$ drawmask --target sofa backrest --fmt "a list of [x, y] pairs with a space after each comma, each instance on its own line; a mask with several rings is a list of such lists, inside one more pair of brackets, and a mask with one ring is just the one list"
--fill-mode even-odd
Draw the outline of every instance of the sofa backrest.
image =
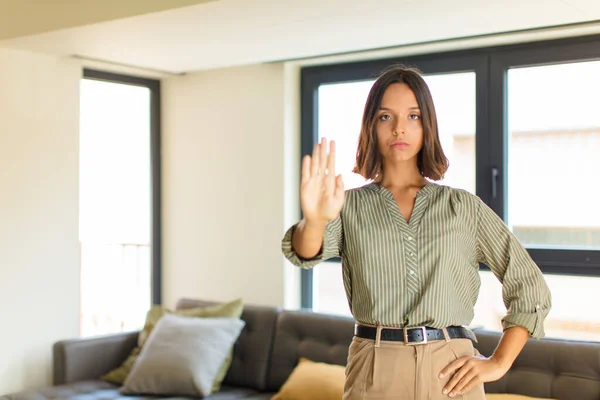
[[[541, 340], [530, 339], [515, 361], [509, 372], [502, 378], [495, 382], [486, 383], [485, 388], [487, 393], [516, 393], [533, 397], [548, 398], [564, 400], [600, 400], [600, 342], [580, 342], [545, 338]], [[478, 340], [477, 348], [484, 356], [490, 356], [494, 351], [501, 337], [501, 333], [482, 330], [475, 330]]]
[[272, 392], [279, 390], [298, 363], [300, 357], [305, 357], [313, 361], [341, 365], [346, 365], [348, 351], [353, 335], [354, 321], [349, 318], [326, 315], [305, 311], [292, 311], [284, 310], [279, 313], [276, 326], [275, 337], [267, 381], [267, 390]]
[[[280, 310], [278, 308], [253, 305], [245, 305], [241, 318], [246, 324], [239, 337], [234, 347], [234, 353], [231, 366], [222, 384], [243, 387], [264, 391], [266, 385], [269, 362], [273, 345], [273, 338], [277, 316]], [[177, 309], [181, 309], [216, 304], [215, 302], [187, 299], [183, 298], [177, 304]]]
[[[246, 324], [235, 346], [232, 364], [223, 384], [251, 388], [262, 391], [276, 392], [280, 389], [302, 357], [318, 362], [346, 365], [349, 346], [353, 336], [354, 319], [305, 311], [290, 311], [272, 307], [245, 305], [242, 317]], [[500, 381], [485, 383], [486, 393], [514, 393], [533, 397], [566, 400], [600, 400], [600, 342], [581, 342], [546, 338], [541, 340], [530, 339], [508, 373]], [[501, 337], [500, 333], [477, 329], [476, 333], [478, 340], [476, 347], [485, 356], [490, 356], [494, 351]], [[217, 303], [197, 300], [181, 299], [176, 308], [187, 308]]]
[[[485, 383], [486, 393], [511, 393], [540, 398], [547, 398], [563, 400], [600, 400], [600, 342], [584, 342], [546, 338], [541, 340], [530, 339], [508, 373], [500, 381]], [[283, 310], [278, 315], [266, 390], [277, 391], [283, 385], [302, 356], [314, 361], [340, 365], [346, 365], [348, 350], [353, 334], [354, 319], [314, 313], [309, 311], [291, 311]], [[480, 330], [475, 330], [479, 342], [475, 346], [484, 356], [490, 356], [496, 348], [501, 337], [499, 332]]]

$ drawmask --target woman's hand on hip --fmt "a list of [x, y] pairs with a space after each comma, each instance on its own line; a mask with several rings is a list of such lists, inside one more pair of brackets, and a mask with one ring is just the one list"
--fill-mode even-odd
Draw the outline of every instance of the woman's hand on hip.
[[495, 381], [505, 375], [509, 368], [493, 357], [487, 358], [481, 355], [475, 356], [466, 356], [458, 359], [451, 363], [440, 372], [440, 379], [451, 374], [451, 378], [445, 386], [442, 393], [447, 394], [452, 397], [466, 393], [476, 385], [481, 383]]
[[331, 140], [329, 153], [327, 153], [327, 141], [324, 137], [321, 142], [315, 145], [312, 156], [308, 155], [304, 156], [302, 163], [302, 174], [300, 192], [301, 207], [303, 212], [303, 218], [308, 221], [320, 223], [326, 223], [337, 218], [342, 208], [345, 198], [344, 186], [341, 175], [335, 175], [335, 142]]

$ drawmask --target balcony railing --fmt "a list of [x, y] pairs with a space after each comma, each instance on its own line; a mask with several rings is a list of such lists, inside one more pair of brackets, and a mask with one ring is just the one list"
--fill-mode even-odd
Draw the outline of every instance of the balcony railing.
[[80, 330], [82, 336], [93, 336], [140, 329], [143, 325], [146, 313], [151, 304], [151, 246], [147, 243], [101, 243], [83, 242], [81, 246], [81, 321]]

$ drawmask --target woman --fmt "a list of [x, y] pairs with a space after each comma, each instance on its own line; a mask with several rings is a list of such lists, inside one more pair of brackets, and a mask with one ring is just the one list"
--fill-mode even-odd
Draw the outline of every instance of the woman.
[[[331, 141], [328, 153], [326, 138], [315, 146], [312, 155], [303, 157], [300, 194], [303, 219], [285, 234], [282, 244], [284, 255], [298, 267], [310, 268], [330, 257], [342, 257], [343, 280], [350, 309], [356, 321], [355, 335], [349, 349], [344, 399], [430, 399], [457, 398], [472, 400], [485, 399], [483, 383], [501, 378], [508, 370], [529, 337], [541, 338], [544, 334], [543, 323], [551, 307], [551, 296], [540, 270], [502, 220], [474, 194], [432, 182], [441, 180], [449, 165], [440, 144], [436, 115], [430, 91], [417, 70], [393, 66], [382, 73], [372, 87], [365, 106], [354, 171], [373, 182], [345, 192], [341, 176], [335, 174], [335, 143]], [[480, 285], [478, 262], [486, 263], [502, 283], [507, 315], [502, 319], [503, 335], [493, 355], [486, 359], [472, 345], [476, 338], [465, 326], [471, 323]]]

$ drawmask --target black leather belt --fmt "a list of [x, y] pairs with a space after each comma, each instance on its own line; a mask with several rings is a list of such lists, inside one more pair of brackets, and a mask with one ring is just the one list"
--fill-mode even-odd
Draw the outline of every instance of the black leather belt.
[[[443, 329], [438, 329], [427, 327], [401, 328], [394, 329], [392, 328], [385, 328], [381, 329], [380, 341], [401, 341], [408, 345], [426, 344], [430, 341], [440, 340], [463, 339], [469, 339], [477, 343], [476, 335], [470, 330], [464, 327], [458, 326], [450, 326], [445, 329], [448, 334], [447, 338]], [[354, 332], [355, 336], [368, 339], [376, 340], [377, 332], [377, 328], [375, 327], [356, 324]]]

